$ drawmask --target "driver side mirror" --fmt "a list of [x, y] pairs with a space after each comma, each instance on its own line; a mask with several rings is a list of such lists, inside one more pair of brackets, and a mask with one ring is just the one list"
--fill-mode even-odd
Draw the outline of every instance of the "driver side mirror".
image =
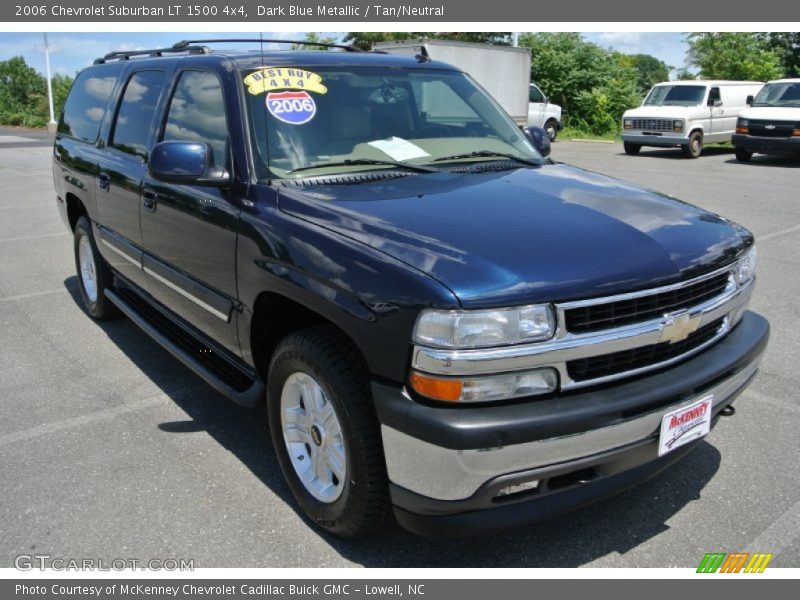
[[723, 105], [723, 101], [720, 99], [718, 99], [713, 101], [713, 106], [715, 107], [719, 107]]
[[188, 185], [206, 185], [220, 187], [226, 186], [230, 181], [230, 175], [226, 169], [214, 165], [213, 150], [210, 145], [204, 142], [172, 141], [165, 141], [157, 144], [151, 152], [148, 165], [152, 176], [163, 182]]
[[544, 157], [548, 157], [551, 152], [551, 145], [549, 137], [546, 131], [542, 127], [531, 126], [523, 129], [523, 132], [528, 139], [533, 145], [536, 150]]
[[747, 106], [751, 106], [752, 105], [754, 100], [754, 96], [752, 95], [748, 95], [746, 98], [746, 104]]

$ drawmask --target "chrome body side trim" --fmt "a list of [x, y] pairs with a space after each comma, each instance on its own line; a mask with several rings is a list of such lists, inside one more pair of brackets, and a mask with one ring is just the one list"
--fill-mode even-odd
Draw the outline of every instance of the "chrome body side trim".
[[226, 322], [229, 320], [229, 315], [216, 309], [179, 286], [145, 265], [143, 268], [146, 273], [158, 281], [192, 302], [199, 306], [220, 319]]
[[689, 286], [732, 270], [731, 266], [697, 278], [673, 285], [614, 296], [556, 304], [558, 324], [555, 336], [549, 341], [485, 349], [451, 350], [415, 345], [412, 352], [412, 368], [427, 373], [446, 376], [462, 376], [481, 375], [530, 369], [545, 366], [552, 366], [559, 371], [562, 390], [574, 389], [620, 379], [670, 365], [701, 351], [725, 335], [738, 321], [752, 294], [755, 278], [738, 288], [731, 277], [728, 285], [720, 295], [680, 312], [697, 321], [696, 329], [727, 317], [714, 337], [709, 341], [677, 357], [630, 371], [583, 381], [573, 381], [567, 373], [566, 365], [567, 361], [598, 356], [658, 344], [661, 340], [668, 320], [660, 317], [638, 323], [592, 332], [576, 334], [568, 332], [565, 327], [565, 311], [573, 308], [615, 302], [657, 294]]
[[141, 262], [138, 260], [130, 256], [122, 250], [118, 248], [105, 239], [101, 237], [101, 243], [109, 249], [126, 260], [140, 269], [142, 268]]
[[[382, 424], [383, 443], [389, 479], [393, 483], [426, 497], [444, 500], [462, 500], [470, 497], [486, 482], [499, 476], [548, 466], [594, 455], [648, 439], [657, 435], [663, 415], [683, 406], [691, 404], [689, 399], [610, 426], [567, 436], [502, 447], [473, 450], [453, 450], [423, 441]], [[714, 395], [714, 407], [724, 402], [744, 386], [757, 372], [763, 353], [738, 372], [703, 392], [700, 396]]]

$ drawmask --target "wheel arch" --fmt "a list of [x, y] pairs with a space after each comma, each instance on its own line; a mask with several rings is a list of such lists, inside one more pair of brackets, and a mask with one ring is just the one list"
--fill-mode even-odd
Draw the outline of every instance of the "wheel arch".
[[88, 211], [85, 204], [78, 196], [71, 192], [67, 192], [65, 198], [68, 222], [71, 230], [74, 231], [78, 220], [81, 216], [89, 216]]
[[263, 291], [256, 297], [250, 322], [249, 340], [253, 363], [259, 376], [266, 381], [271, 358], [280, 341], [290, 334], [307, 328], [324, 325], [332, 327], [353, 346], [363, 361], [364, 365], [368, 367], [368, 362], [362, 347], [345, 327], [329, 317], [301, 302], [275, 291]]

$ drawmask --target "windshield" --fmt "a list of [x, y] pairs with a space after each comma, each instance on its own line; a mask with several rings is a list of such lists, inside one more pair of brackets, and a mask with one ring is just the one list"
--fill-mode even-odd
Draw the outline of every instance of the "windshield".
[[644, 101], [644, 105], [649, 106], [695, 106], [701, 104], [705, 97], [706, 87], [701, 85], [661, 85], [653, 87]]
[[494, 101], [462, 73], [438, 70], [348, 66], [312, 68], [264, 67], [243, 73], [258, 171], [262, 178], [292, 178], [382, 169], [404, 169], [427, 173], [449, 162], [479, 162], [514, 159], [539, 163], [542, 159], [522, 132]]
[[752, 106], [798, 107], [800, 107], [800, 82], [783, 82], [781, 83], [771, 83], [762, 88], [760, 92], [755, 97]]

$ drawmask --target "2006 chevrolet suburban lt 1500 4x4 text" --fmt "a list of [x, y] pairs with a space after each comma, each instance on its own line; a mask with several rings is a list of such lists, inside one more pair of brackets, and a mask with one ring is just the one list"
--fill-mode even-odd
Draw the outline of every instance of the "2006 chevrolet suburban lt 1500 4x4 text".
[[[695, 206], [547, 159], [549, 143], [542, 130], [521, 130], [466, 74], [430, 59], [351, 51], [211, 52], [206, 39], [165, 49], [109, 54], [77, 76], [59, 123], [53, 162], [58, 207], [73, 234], [76, 265], [84, 307], [96, 320], [123, 313], [220, 392], [242, 405], [266, 407], [272, 440], [285, 478], [304, 514], [321, 527], [345, 537], [380, 528], [392, 513], [406, 529], [433, 536], [513, 526], [605, 497], [655, 474], [697, 445], [756, 374], [770, 332], [766, 319], [746, 309], [755, 283], [755, 239], [746, 229]], [[435, 118], [419, 108], [435, 96], [452, 110]]]

